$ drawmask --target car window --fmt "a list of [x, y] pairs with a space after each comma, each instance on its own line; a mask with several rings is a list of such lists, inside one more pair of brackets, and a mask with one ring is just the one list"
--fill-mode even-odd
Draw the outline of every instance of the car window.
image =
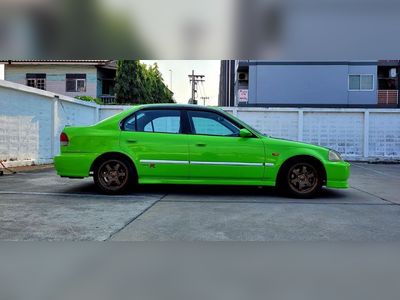
[[229, 136], [239, 136], [240, 129], [230, 121], [219, 114], [210, 112], [200, 111], [188, 111], [188, 115], [192, 125], [192, 129], [193, 133], [201, 135]]
[[122, 129], [126, 131], [135, 131], [136, 117], [136, 113], [134, 113], [126, 119], [125, 120], [123, 124], [123, 128]]
[[159, 117], [154, 119], [145, 125], [143, 131], [148, 132], [154, 132], [175, 133], [179, 133], [180, 123], [180, 117], [178, 116], [168, 116], [164, 117]]
[[145, 110], [136, 113], [126, 120], [124, 124], [124, 130], [132, 131], [145, 132], [172, 133], [180, 133], [180, 111], [176, 110]]

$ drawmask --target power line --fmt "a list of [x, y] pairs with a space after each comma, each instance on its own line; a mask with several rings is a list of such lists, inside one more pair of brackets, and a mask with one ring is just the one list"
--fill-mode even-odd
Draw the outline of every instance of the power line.
[[200, 84], [199, 90], [200, 92], [200, 97], [205, 96], [204, 85], [202, 81]]
[[211, 98], [207, 96], [206, 93], [205, 88], [203, 82], [201, 82], [200, 87], [200, 91], [203, 91], [200, 93], [204, 96], [200, 96], [200, 100], [201, 99], [203, 100], [203, 104], [205, 107], [206, 103], [206, 100], [208, 100]]

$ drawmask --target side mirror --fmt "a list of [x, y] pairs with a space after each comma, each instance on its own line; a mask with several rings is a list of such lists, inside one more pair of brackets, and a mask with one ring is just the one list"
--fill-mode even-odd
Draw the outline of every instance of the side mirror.
[[239, 136], [245, 138], [252, 137], [253, 135], [250, 131], [244, 128], [240, 129], [240, 131]]

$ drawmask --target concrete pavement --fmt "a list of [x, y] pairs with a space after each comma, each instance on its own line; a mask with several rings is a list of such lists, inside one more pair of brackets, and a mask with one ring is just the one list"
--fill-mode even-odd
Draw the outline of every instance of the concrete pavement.
[[333, 190], [325, 189], [318, 198], [306, 200], [286, 198], [277, 194], [273, 188], [240, 187], [190, 186], [142, 186], [133, 194], [121, 196], [107, 196], [98, 194], [90, 178], [82, 180], [59, 178], [53, 170], [22, 173], [0, 177], [0, 240], [102, 240], [125, 241], [171, 240], [234, 241], [400, 241], [400, 165], [352, 163], [351, 188], [347, 190]]

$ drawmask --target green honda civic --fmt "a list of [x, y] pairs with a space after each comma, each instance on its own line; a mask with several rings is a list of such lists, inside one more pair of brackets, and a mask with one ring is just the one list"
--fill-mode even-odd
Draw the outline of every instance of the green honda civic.
[[78, 178], [93, 176], [95, 184], [103, 193], [116, 194], [126, 192], [133, 189], [138, 184], [183, 184], [276, 186], [295, 197], [312, 197], [320, 191], [322, 186], [330, 188], [347, 188], [350, 164], [344, 161], [338, 152], [319, 146], [276, 138], [264, 135], [242, 121], [220, 109], [190, 105], [167, 104], [138, 105], [91, 126], [79, 127], [65, 127], [60, 136], [61, 154], [55, 157], [55, 166], [58, 174], [63, 177]]

